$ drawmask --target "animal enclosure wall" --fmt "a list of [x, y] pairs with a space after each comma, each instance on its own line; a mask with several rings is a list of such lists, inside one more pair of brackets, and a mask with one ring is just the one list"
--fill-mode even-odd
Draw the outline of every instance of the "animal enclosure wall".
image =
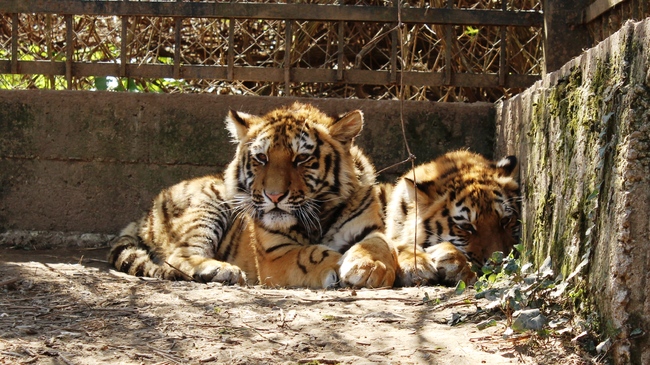
[[619, 364], [650, 364], [650, 236], [650, 183], [650, 19], [637, 23], [628, 22], [621, 30], [565, 65], [559, 70], [545, 76], [531, 88], [511, 99], [497, 105], [497, 154], [511, 153], [520, 156], [521, 168], [523, 238], [531, 260], [539, 265], [549, 255], [554, 261], [554, 268], [566, 276], [579, 267], [578, 286], [586, 291], [575, 299], [586, 313], [598, 312], [601, 329], [612, 340], [615, 362]]
[[[106, 240], [109, 234], [116, 234], [126, 223], [139, 217], [149, 206], [154, 195], [163, 188], [190, 177], [221, 172], [235, 154], [223, 122], [229, 108], [257, 114], [300, 100], [313, 103], [333, 115], [360, 108], [365, 113], [365, 127], [357, 141], [370, 155], [379, 170], [406, 159], [400, 119], [400, 102], [393, 101], [328, 100], [183, 94], [153, 94], [102, 92], [26, 90], [22, 91], [0, 91], [0, 244], [51, 246], [96, 244]], [[403, 102], [406, 136], [419, 163], [451, 150], [466, 147], [491, 157], [494, 143], [494, 113], [492, 103], [463, 104]], [[383, 179], [392, 179], [411, 165], [405, 164], [381, 174]]]

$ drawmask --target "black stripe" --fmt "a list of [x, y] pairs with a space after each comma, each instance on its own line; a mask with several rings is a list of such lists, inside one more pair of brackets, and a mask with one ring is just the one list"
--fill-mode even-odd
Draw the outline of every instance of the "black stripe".
[[130, 239], [125, 242], [121, 242], [128, 239], [129, 238], [126, 238], [120, 237], [120, 238], [116, 244], [110, 249], [108, 260], [110, 264], [115, 265], [115, 264], [124, 250], [131, 247], [135, 247], [134, 246]]
[[403, 198], [400, 205], [401, 209], [401, 210], [404, 216], [406, 216], [408, 212], [408, 208], [407, 203]]
[[425, 226], [425, 238], [423, 242], [422, 248], [426, 248], [430, 246], [431, 244], [429, 238], [433, 233], [431, 225], [431, 220], [427, 220], [424, 222]]
[[374, 225], [370, 226], [368, 226], [364, 228], [361, 232], [354, 236], [353, 241], [349, 242], [343, 246], [339, 249], [339, 253], [343, 254], [353, 246], [361, 241], [370, 234], [380, 229], [378, 226]]
[[138, 256], [136, 252], [132, 252], [127, 258], [122, 261], [122, 265], [117, 269], [122, 272], [128, 273], [130, 267], [135, 260]]
[[267, 254], [277, 250], [283, 247], [292, 246], [296, 245], [292, 243], [283, 243], [266, 249], [265, 251]]
[[[236, 257], [239, 247], [239, 242], [241, 234], [247, 227], [245, 226], [239, 227], [234, 231], [230, 238], [229, 243], [220, 259], [222, 261], [230, 262], [232, 258]], [[217, 242], [215, 252], [218, 252], [223, 242], [225, 237], [223, 237]], [[231, 257], [231, 252], [233, 248], [233, 245], [235, 249]]]
[[307, 270], [305, 266], [300, 263], [300, 260], [302, 255], [302, 251], [300, 251], [297, 258], [296, 263], [299, 268], [300, 268], [303, 273], [303, 274], [307, 274]]
[[140, 277], [144, 276], [144, 270], [147, 265], [150, 262], [148, 261], [142, 261], [137, 267], [135, 271], [134, 276]]
[[437, 221], [436, 222], [436, 231], [439, 237], [442, 235], [443, 231], [443, 227], [441, 223]]
[[339, 227], [343, 227], [343, 226], [357, 217], [366, 211], [367, 207], [374, 202], [374, 195], [372, 189], [370, 189], [365, 193], [367, 194], [363, 197], [362, 204], [364, 204], [360, 206], [355, 210], [355, 214], [347, 217], [349, 218], [344, 221], [344, 222], [339, 225]]

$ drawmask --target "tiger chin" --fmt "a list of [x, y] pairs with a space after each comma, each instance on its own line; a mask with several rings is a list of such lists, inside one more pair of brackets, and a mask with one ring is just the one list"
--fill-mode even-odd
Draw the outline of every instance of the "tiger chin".
[[389, 287], [393, 285], [397, 268], [396, 252], [385, 236], [380, 202], [374, 193], [375, 171], [368, 159], [354, 143], [354, 138], [362, 131], [363, 115], [358, 109], [337, 118], [329, 117], [311, 105], [296, 103], [259, 116], [230, 110], [225, 125], [237, 146], [234, 158], [225, 171], [223, 178], [215, 175], [185, 181], [164, 190], [155, 198], [151, 209], [142, 219], [127, 226], [116, 239], [109, 254], [109, 262], [119, 270], [134, 275], [176, 280], [191, 280], [232, 284], [262, 284], [268, 286], [326, 288], [337, 285], [360, 287]]
[[395, 286], [427, 285], [431, 284], [454, 285], [461, 280], [468, 284], [476, 282], [476, 275], [471, 269], [471, 264], [482, 266], [494, 251], [510, 252], [519, 239], [519, 186], [514, 177], [517, 165], [517, 157], [509, 156], [495, 163], [477, 154], [466, 151], [454, 151], [419, 166], [403, 175], [391, 190], [386, 212], [387, 235], [396, 245], [399, 266]]

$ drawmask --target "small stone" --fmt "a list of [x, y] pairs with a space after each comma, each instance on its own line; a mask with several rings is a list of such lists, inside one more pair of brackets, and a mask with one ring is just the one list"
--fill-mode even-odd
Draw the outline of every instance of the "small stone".
[[546, 317], [540, 313], [539, 309], [531, 309], [529, 310], [525, 310], [517, 311], [512, 315], [516, 317], [512, 325], [512, 329], [517, 332], [523, 332], [529, 330], [540, 331], [547, 322]]

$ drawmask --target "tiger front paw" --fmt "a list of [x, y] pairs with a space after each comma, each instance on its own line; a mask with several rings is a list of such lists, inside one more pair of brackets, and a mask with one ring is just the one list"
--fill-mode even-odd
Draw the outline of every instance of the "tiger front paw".
[[396, 280], [396, 286], [412, 286], [434, 284], [438, 284], [438, 271], [431, 256], [419, 248], [414, 252], [412, 247], [403, 247], [399, 249], [398, 260], [399, 267]]
[[195, 269], [193, 276], [194, 280], [201, 282], [218, 282], [229, 285], [239, 284], [243, 286], [246, 282], [246, 274], [237, 266], [228, 263], [215, 260], [206, 260], [197, 267]]
[[397, 267], [396, 254], [383, 239], [377, 238], [376, 239], [363, 241], [351, 247], [344, 255], [341, 260], [340, 274], [342, 286], [377, 288], [384, 287], [392, 287], [395, 281]]
[[463, 281], [468, 285], [473, 284], [477, 279], [476, 274], [471, 270], [471, 266], [464, 253], [462, 252], [452, 244], [448, 242], [442, 242], [430, 248], [428, 252], [438, 273], [438, 282], [443, 285], [452, 286], [456, 285], [459, 281]]

